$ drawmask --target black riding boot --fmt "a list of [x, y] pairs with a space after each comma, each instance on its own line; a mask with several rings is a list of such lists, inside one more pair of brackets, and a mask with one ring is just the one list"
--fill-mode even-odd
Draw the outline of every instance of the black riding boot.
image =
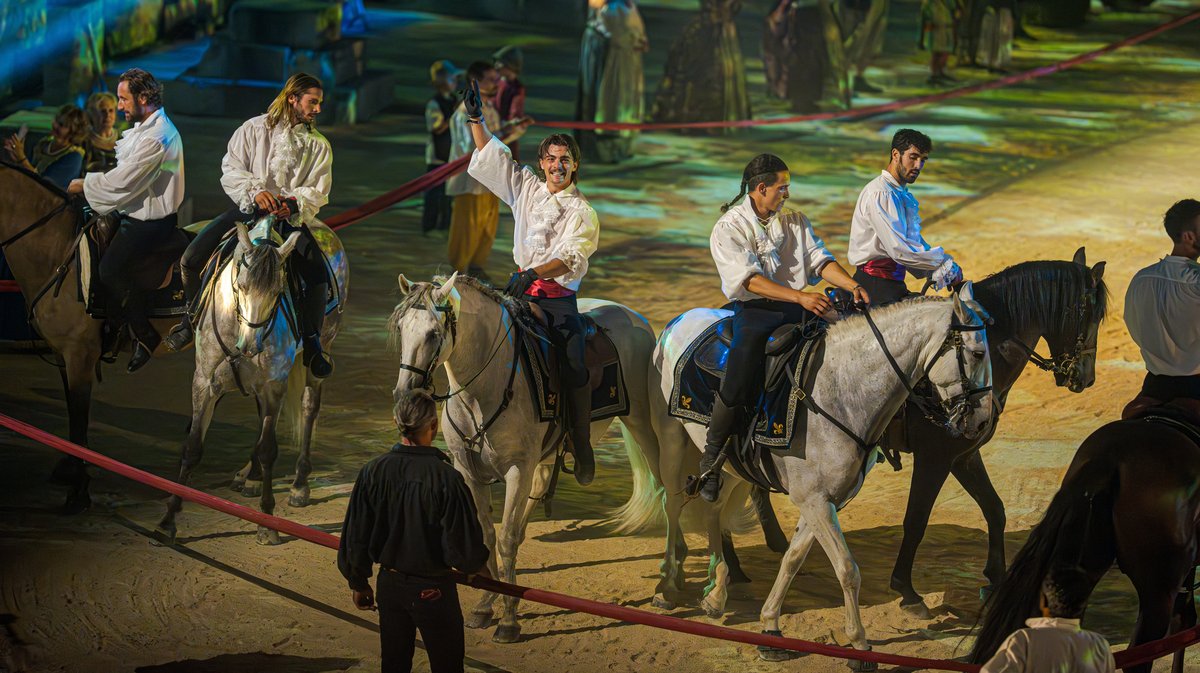
[[[729, 438], [734, 432], [737, 418], [737, 409], [729, 407], [718, 394], [715, 398], [710, 422], [708, 428], [704, 452], [700, 462], [700, 474], [702, 475], [711, 470], [726, 445]], [[700, 494], [703, 499], [709, 502], [714, 502], [718, 499], [720, 490], [720, 472], [712, 474], [701, 486]]]
[[591, 408], [591, 388], [586, 382], [581, 386], [577, 386], [571, 389], [568, 399], [568, 418], [570, 426], [570, 438], [571, 452], [574, 457], [574, 472], [577, 482], [584, 487], [594, 479], [595, 469], [593, 451], [590, 442]]
[[199, 273], [192, 272], [187, 266], [181, 264], [180, 269], [181, 280], [185, 294], [186, 310], [184, 315], [179, 323], [171, 329], [169, 335], [165, 338], [164, 342], [169, 349], [177, 352], [182, 350], [194, 340], [194, 329], [191, 317], [192, 306], [200, 290], [201, 277]]
[[145, 308], [145, 296], [130, 296], [127, 300], [125, 314], [131, 332], [134, 338], [134, 351], [127, 367], [129, 374], [137, 371], [150, 361], [154, 351], [158, 346], [162, 339], [146, 317]]
[[328, 297], [329, 287], [327, 283], [309, 286], [305, 289], [299, 319], [303, 336], [303, 363], [316, 378], [326, 378], [333, 372], [333, 362], [324, 353], [320, 340]]

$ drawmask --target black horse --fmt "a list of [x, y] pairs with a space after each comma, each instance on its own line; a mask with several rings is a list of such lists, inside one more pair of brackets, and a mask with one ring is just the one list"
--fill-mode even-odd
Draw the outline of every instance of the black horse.
[[[1106, 317], [1108, 293], [1103, 281], [1104, 261], [1088, 268], [1084, 248], [1079, 248], [1072, 261], [1031, 261], [1017, 264], [974, 284], [976, 300], [990, 313], [993, 323], [987, 327], [998, 419], [1008, 392], [1029, 362], [1054, 373], [1057, 384], [1077, 393], [1094, 384], [1096, 343], [1099, 324]], [[995, 433], [995, 424], [990, 432], [974, 440], [950, 436], [943, 427], [927, 420], [911, 400], [906, 407], [902, 437], [888, 437], [884, 443], [913, 454], [913, 475], [904, 523], [904, 535], [891, 579], [891, 588], [902, 595], [901, 607], [926, 618], [929, 610], [912, 584], [912, 568], [918, 546], [923, 538], [935, 501], [948, 476], [952, 474], [980, 507], [988, 525], [989, 551], [984, 573], [989, 583], [980, 592], [985, 595], [1002, 581], [1005, 569], [1004, 534], [1006, 520], [1003, 505], [990, 480], [979, 450]], [[787, 549], [786, 540], [764, 493], [755, 492], [755, 502], [770, 549]], [[1046, 339], [1052, 357], [1046, 358], [1033, 352], [1039, 339]]]
[[[1057, 565], [1081, 566], [1095, 585], [1115, 562], [1130, 579], [1139, 597], [1139, 612], [1131, 647], [1165, 636], [1174, 616], [1180, 617], [1176, 627], [1194, 626], [1196, 617], [1191, 587], [1200, 541], [1200, 448], [1194, 435], [1174, 422], [1144, 418], [1112, 422], [1096, 430], [1082, 443], [1042, 521], [1032, 531], [1002, 583], [985, 608], [981, 629], [970, 657], [978, 664], [992, 656], [1006, 637], [1038, 612], [1039, 586], [1049, 570]], [[1124, 670], [1149, 673], [1151, 662]], [[1173, 670], [1182, 671], [1182, 653], [1178, 653]]]

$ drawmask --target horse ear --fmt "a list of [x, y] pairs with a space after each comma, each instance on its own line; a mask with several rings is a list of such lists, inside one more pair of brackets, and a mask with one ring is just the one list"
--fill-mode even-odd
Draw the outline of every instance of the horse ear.
[[1085, 247], [1081, 246], [1075, 253], [1073, 259], [1074, 263], [1086, 266], [1086, 258]]
[[249, 232], [244, 223], [240, 222], [236, 222], [235, 224], [237, 235], [240, 245], [248, 251], [253, 249], [253, 244], [249, 236]]
[[443, 285], [435, 291], [434, 299], [437, 303], [441, 303], [445, 298], [449, 296], [453, 289], [458, 277], [458, 273], [456, 270]]
[[969, 302], [974, 301], [973, 286], [972, 281], [965, 281], [959, 286], [958, 294], [964, 302]]
[[401, 273], [398, 277], [399, 288], [400, 288], [402, 294], [407, 295], [410, 291], [412, 287], [412, 283], [407, 279], [405, 275]]
[[1105, 269], [1106, 263], [1104, 260], [1092, 267], [1091, 271], [1094, 283], [1098, 284], [1103, 277]]
[[294, 250], [302, 233], [299, 231], [293, 231], [288, 237], [279, 247], [279, 253], [281, 257], [286, 259]]
[[960, 296], [959, 292], [955, 292], [952, 296], [953, 298], [954, 314], [957, 321], [962, 324], [970, 324], [970, 317], [967, 309], [964, 305]]

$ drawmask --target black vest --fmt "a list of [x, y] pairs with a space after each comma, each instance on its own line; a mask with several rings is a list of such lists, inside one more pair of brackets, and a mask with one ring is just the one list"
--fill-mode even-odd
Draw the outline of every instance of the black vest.
[[[442, 133], [433, 132], [434, 154], [436, 159], [442, 162], [448, 161], [451, 147], [451, 134], [448, 126]], [[449, 121], [453, 114], [458, 102], [454, 94], [438, 94], [431, 99], [438, 104], [444, 118]]]

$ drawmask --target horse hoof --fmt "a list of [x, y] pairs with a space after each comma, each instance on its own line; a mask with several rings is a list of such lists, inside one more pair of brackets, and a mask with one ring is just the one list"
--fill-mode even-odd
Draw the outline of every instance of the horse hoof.
[[465, 628], [476, 629], [482, 629], [490, 626], [493, 618], [493, 612], [480, 612], [472, 613], [464, 622]]
[[877, 662], [872, 662], [856, 660], [849, 660], [847, 666], [853, 671], [863, 673], [867, 673], [875, 671], [879, 668]]
[[306, 491], [304, 492], [294, 492], [289, 495], [288, 504], [292, 507], [307, 507], [310, 503], [310, 494]]
[[520, 626], [499, 625], [492, 638], [493, 642], [505, 644], [509, 644], [518, 642], [520, 635]]
[[800, 653], [793, 651], [770, 647], [759, 646], [758, 651], [758, 656], [760, 660], [770, 662], [783, 662], [798, 658]]
[[673, 610], [678, 606], [674, 602], [661, 595], [655, 595], [651, 601], [651, 605], [656, 608], [664, 610]]
[[155, 546], [174, 546], [176, 540], [177, 530], [174, 525], [165, 526], [160, 524], [153, 530], [151, 544]]
[[245, 480], [236, 478], [230, 483], [229, 489], [235, 492], [241, 492], [245, 485]]
[[987, 602], [995, 591], [997, 586], [990, 584], [980, 587], [979, 592], [980, 602]]
[[932, 618], [930, 610], [922, 600], [914, 603], [902, 604], [900, 606], [903, 611], [919, 619], [927, 620]]
[[724, 609], [705, 600], [701, 602], [700, 608], [701, 607], [707, 616], [713, 619], [720, 619], [724, 614]]
[[90, 496], [86, 488], [70, 493], [60, 509], [60, 514], [69, 516], [79, 514], [90, 508], [91, 504]]
[[261, 482], [246, 482], [241, 490], [241, 494], [245, 497], [257, 497], [261, 495], [262, 490], [262, 486]]
[[258, 545], [271, 546], [282, 544], [278, 532], [274, 530], [260, 527], [255, 538]]

